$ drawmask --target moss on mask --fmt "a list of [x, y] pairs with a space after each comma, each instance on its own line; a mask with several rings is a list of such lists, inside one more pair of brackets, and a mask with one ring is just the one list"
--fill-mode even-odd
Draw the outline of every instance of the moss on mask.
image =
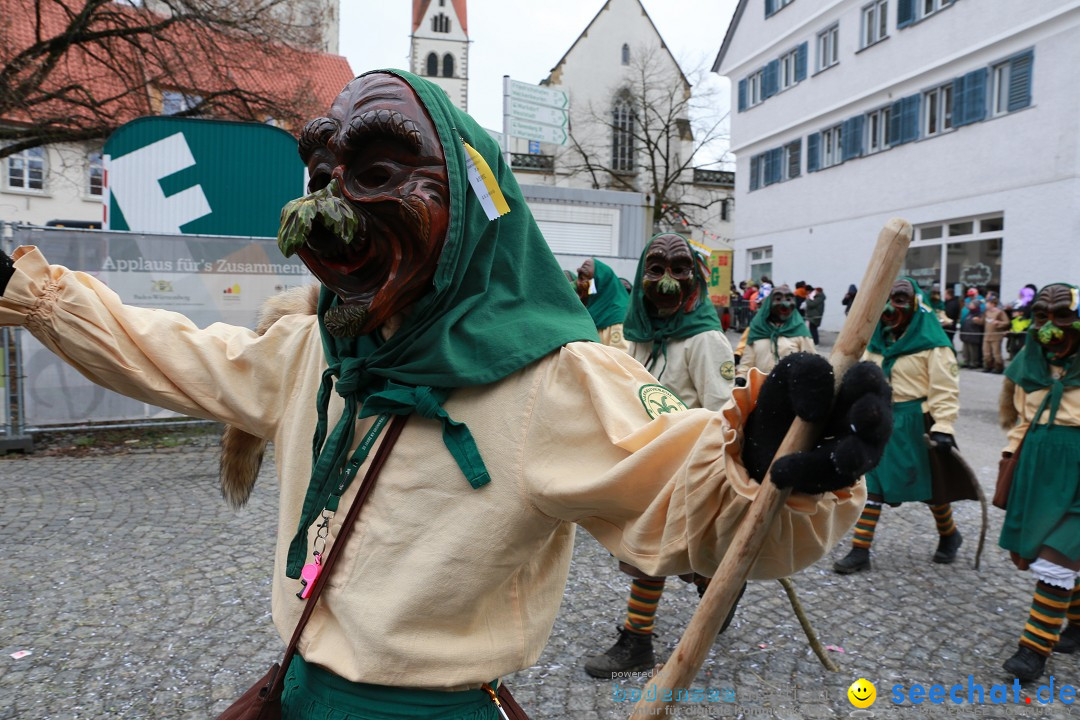
[[305, 244], [311, 233], [316, 220], [331, 234], [345, 244], [350, 243], [359, 225], [359, 218], [352, 206], [339, 195], [338, 182], [335, 178], [326, 187], [303, 197], [291, 201], [285, 205], [282, 211], [278, 240], [279, 249], [285, 257], [290, 257]]

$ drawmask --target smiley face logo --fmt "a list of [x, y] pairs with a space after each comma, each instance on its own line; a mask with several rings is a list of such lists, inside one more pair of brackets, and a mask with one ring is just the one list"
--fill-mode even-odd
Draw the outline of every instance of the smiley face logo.
[[870, 707], [876, 701], [876, 689], [874, 685], [864, 678], [860, 678], [851, 685], [848, 690], [848, 697], [851, 704], [857, 708], [864, 709]]

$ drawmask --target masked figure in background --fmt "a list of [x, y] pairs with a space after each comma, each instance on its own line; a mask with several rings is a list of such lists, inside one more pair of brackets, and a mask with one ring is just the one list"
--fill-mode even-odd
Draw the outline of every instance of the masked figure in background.
[[[282, 696], [285, 720], [331, 716], [344, 720], [396, 717], [496, 720], [500, 712], [481, 685], [534, 664], [543, 649], [564, 593], [577, 524], [587, 529], [616, 557], [654, 576], [714, 572], [793, 416], [834, 424], [839, 429], [813, 451], [782, 458], [773, 469], [773, 482], [794, 488], [751, 574], [755, 578], [784, 577], [816, 561], [852, 525], [864, 498], [857, 477], [875, 464], [884, 448], [865, 428], [881, 427], [873, 379], [848, 373], [833, 405], [833, 375], [824, 360], [767, 377], [754, 372], [722, 412], [687, 408], [627, 354], [596, 342], [595, 326], [559, 269], [496, 143], [435, 84], [402, 71], [377, 71], [351, 81], [325, 116], [306, 125], [299, 142], [312, 193], [285, 206], [279, 244], [286, 256], [297, 252], [323, 285], [259, 333], [220, 323], [201, 329], [177, 313], [128, 306], [96, 278], [47, 263], [38, 248], [19, 247], [12, 260], [0, 252], [0, 325], [23, 326], [95, 383], [182, 414], [224, 422], [275, 446], [280, 500], [272, 587], [274, 624], [289, 638], [302, 611], [300, 572], [340, 537], [343, 513], [352, 503], [391, 415], [408, 417], [300, 640]], [[758, 395], [791, 410], [787, 415], [754, 416]], [[469, 163], [491, 165], [484, 188], [470, 185]], [[231, 487], [228, 495], [242, 503], [251, 486]], [[744, 462], [749, 441], [762, 450]]]
[[792, 353], [801, 352], [813, 353], [816, 349], [803, 317], [796, 308], [796, 298], [788, 285], [780, 285], [775, 288], [764, 301], [752, 320], [746, 336], [745, 350], [741, 353], [737, 373], [740, 384], [753, 367], [766, 373], [770, 372], [780, 359]]
[[999, 494], [1007, 496], [1006, 513], [999, 541], [1000, 546], [1009, 551], [1019, 570], [1030, 569], [1037, 581], [1030, 613], [1015, 654], [1003, 664], [1006, 670], [1025, 683], [1042, 676], [1050, 652], [1075, 653], [1080, 642], [1080, 437], [1080, 290], [1072, 284], [1051, 284], [1039, 291], [1032, 307], [1033, 324], [1023, 348], [1008, 366], [1002, 396], [1002, 420], [1009, 433], [999, 477]]
[[[653, 237], [641, 255], [623, 333], [630, 342], [629, 351], [655, 378], [689, 407], [719, 411], [731, 396], [735, 370], [732, 349], [708, 300], [707, 269], [684, 237], [676, 234], [661, 234]], [[627, 604], [626, 619], [616, 643], [604, 653], [590, 658], [584, 664], [586, 672], [594, 677], [608, 679], [615, 673], [651, 668], [656, 663], [652, 642], [656, 609], [664, 588], [665, 578], [650, 576], [625, 562], [619, 567], [633, 579]], [[685, 579], [695, 581], [702, 592], [707, 582], [706, 577], [689, 575]]]
[[577, 275], [576, 292], [592, 318], [602, 343], [606, 345], [626, 351], [628, 346], [623, 333], [623, 323], [629, 301], [629, 294], [613, 270], [607, 264], [590, 257], [579, 267]]
[[[884, 503], [896, 506], [905, 502], [927, 502], [934, 517], [940, 542], [932, 561], [947, 564], [954, 561], [963, 539], [953, 520], [950, 500], [978, 498], [972, 485], [975, 481], [962, 463], [952, 461], [951, 453], [955, 451], [954, 427], [959, 411], [958, 364], [951, 344], [919, 286], [911, 278], [902, 278], [895, 283], [864, 358], [880, 365], [892, 387], [894, 425], [882, 464], [867, 475], [868, 501], [855, 528], [851, 552], [833, 565], [836, 573], [847, 574], [870, 569], [870, 549]], [[933, 450], [928, 447], [926, 436], [928, 431]]]

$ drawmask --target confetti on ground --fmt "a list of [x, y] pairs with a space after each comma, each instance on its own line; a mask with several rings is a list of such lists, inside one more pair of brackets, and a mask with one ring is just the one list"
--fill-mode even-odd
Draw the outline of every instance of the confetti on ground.
[[10, 654], [12, 658], [17, 660], [31, 655], [32, 653], [31, 651], [21, 650]]
[[842, 653], [845, 653], [845, 649], [836, 645], [829, 644], [831, 645], [827, 645], [825, 649], [831, 651]]
[[764, 649], [768, 647], [769, 646], [765, 643], [759, 643], [758, 646], [759, 648]]

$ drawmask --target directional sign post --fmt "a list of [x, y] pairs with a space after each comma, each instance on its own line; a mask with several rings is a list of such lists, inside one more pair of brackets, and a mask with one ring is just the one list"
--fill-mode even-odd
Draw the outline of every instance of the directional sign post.
[[[561, 91], [512, 80], [509, 76], [504, 76], [504, 135], [528, 139], [532, 149], [532, 141], [561, 145], [565, 145], [569, 137], [569, 99], [567, 94]], [[509, 141], [507, 141], [507, 161], [509, 162]]]

